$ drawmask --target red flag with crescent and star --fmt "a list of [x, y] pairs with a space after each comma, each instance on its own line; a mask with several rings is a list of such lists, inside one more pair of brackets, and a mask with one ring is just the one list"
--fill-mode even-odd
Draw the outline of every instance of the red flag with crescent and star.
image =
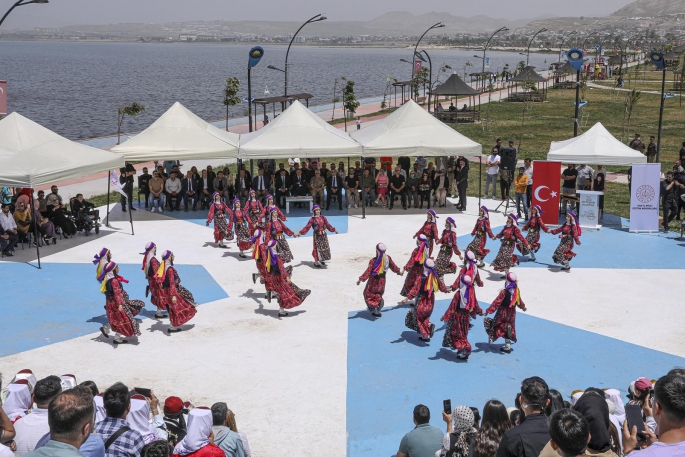
[[542, 217], [543, 222], [548, 225], [558, 225], [558, 220], [560, 196], [561, 162], [539, 161], [533, 161], [533, 170], [532, 205], [539, 205], [544, 213]]

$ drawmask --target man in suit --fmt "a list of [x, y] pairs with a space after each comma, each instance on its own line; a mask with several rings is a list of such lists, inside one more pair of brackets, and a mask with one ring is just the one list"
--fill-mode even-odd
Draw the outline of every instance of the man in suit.
[[214, 178], [213, 183], [213, 187], [215, 192], [219, 192], [221, 201], [227, 201], [228, 195], [228, 185], [227, 180], [224, 176], [223, 172], [219, 171], [216, 178]]
[[257, 198], [264, 202], [264, 198], [269, 192], [270, 185], [267, 178], [264, 175], [264, 168], [258, 170], [258, 174], [253, 180], [252, 184], [252, 188], [255, 192]]
[[234, 186], [237, 198], [239, 198], [243, 204], [247, 200], [249, 191], [251, 187], [251, 183], [247, 176], [245, 170], [241, 170], [236, 178]]
[[145, 197], [145, 208], [148, 208], [148, 202], [150, 194], [149, 185], [148, 186], [149, 180], [153, 177], [148, 172], [148, 167], [142, 168], [143, 174], [138, 177], [138, 194], [143, 193]]
[[267, 184], [267, 190], [271, 190], [275, 177], [277, 177], [279, 173], [278, 172], [274, 173], [274, 170], [271, 168], [268, 160], [264, 160], [262, 165], [263, 175], [266, 180]]
[[197, 193], [198, 185], [195, 179], [191, 170], [189, 170], [186, 177], [183, 179], [182, 186], [182, 195], [184, 206], [184, 211], [187, 212], [188, 210], [188, 203], [191, 199], [193, 203], [192, 211], [197, 211], [197, 205], [198, 197]]
[[[290, 192], [292, 196], [306, 196], [308, 192], [309, 188], [308, 181], [303, 173], [303, 169], [296, 169], [294, 174], [291, 178], [291, 187]], [[302, 207], [302, 203], [297, 203], [297, 207]]]
[[338, 177], [337, 169], [334, 168], [330, 170], [330, 178], [329, 176], [326, 182], [327, 186], [326, 210], [329, 210], [331, 200], [333, 196], [336, 196], [339, 205], [339, 209], [342, 210], [342, 194], [343, 180], [339, 175]]
[[273, 179], [275, 179], [274, 183], [276, 200], [276, 204], [282, 209], [285, 205], [285, 198], [289, 196], [290, 194], [289, 190], [291, 186], [290, 178], [287, 171], [284, 168], [279, 170], [279, 175]]
[[206, 169], [202, 171], [202, 176], [198, 179], [197, 184], [198, 191], [201, 208], [203, 210], [208, 208], [211, 197], [214, 191], [213, 188], [213, 184], [212, 180], [208, 176], [208, 172]]

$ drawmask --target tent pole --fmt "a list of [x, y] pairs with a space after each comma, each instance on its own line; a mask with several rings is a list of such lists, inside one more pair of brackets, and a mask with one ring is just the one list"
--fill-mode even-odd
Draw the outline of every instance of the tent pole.
[[110, 173], [108, 173], [107, 178], [108, 189], [107, 194], [107, 213], [105, 219], [105, 225], [110, 228], [109, 221], [110, 205], [111, 189], [110, 191], [111, 184]]
[[130, 187], [131, 191], [127, 192], [129, 201], [129, 212], [128, 210], [129, 215], [129, 219], [131, 227], [131, 233], [133, 237], [134, 233], [134, 230], [132, 218], [132, 213], [131, 209], [133, 206], [133, 195], [132, 186]]
[[34, 199], [33, 192], [34, 190], [32, 186], [30, 188], [30, 208], [31, 212], [30, 214], [33, 220], [34, 230], [34, 242], [36, 246], [37, 259], [38, 263], [38, 269], [42, 269], [41, 264], [39, 247], [38, 238], [38, 221], [35, 220], [35, 216]]
[[362, 219], [365, 219], [366, 213], [365, 209], [366, 207], [366, 201], [365, 190], [363, 180], [364, 180], [364, 176], [363, 172], [365, 168], [364, 160], [364, 156], [362, 154], [361, 158], [361, 162], [362, 170], [361, 178], [362, 184], [361, 182], [362, 198]]

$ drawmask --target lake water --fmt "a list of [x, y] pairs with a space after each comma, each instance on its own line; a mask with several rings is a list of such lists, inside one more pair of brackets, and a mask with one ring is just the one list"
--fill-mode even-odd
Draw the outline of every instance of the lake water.
[[[222, 91], [226, 77], [237, 76], [241, 81], [241, 97], [247, 97], [247, 65], [249, 45], [98, 43], [32, 42], [6, 42], [0, 42], [0, 79], [8, 81], [8, 107], [10, 112], [15, 111], [70, 139], [85, 139], [117, 133], [117, 107], [137, 102], [145, 106], [148, 111], [134, 119], [126, 118], [122, 131], [143, 130], [177, 100], [204, 119], [215, 120], [226, 117]], [[308, 92], [315, 95], [309, 104], [322, 105], [332, 102], [335, 77], [345, 77], [354, 81], [357, 98], [383, 96], [387, 76], [405, 81], [411, 78], [412, 65], [400, 61], [401, 57], [411, 61], [411, 50], [395, 49], [322, 48], [292, 46], [289, 58], [289, 93]], [[266, 46], [264, 58], [253, 71], [253, 97], [262, 97], [267, 87], [271, 96], [283, 95], [283, 73], [266, 68], [269, 64], [283, 69], [286, 46]], [[480, 71], [482, 62], [472, 56], [478, 51], [430, 50], [435, 79], [437, 70], [447, 63], [462, 76], [467, 60], [474, 64], [466, 72]], [[492, 71], [500, 70], [507, 62], [511, 68], [526, 57], [517, 53], [489, 52]], [[557, 59], [556, 55], [531, 53], [530, 64], [542, 70]], [[243, 116], [247, 104], [240, 104], [231, 109], [231, 116]], [[449, 72], [441, 76], [442, 82], [449, 76]]]

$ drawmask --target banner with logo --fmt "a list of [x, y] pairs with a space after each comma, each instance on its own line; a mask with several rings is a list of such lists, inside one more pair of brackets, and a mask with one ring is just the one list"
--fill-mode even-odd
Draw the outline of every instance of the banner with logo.
[[115, 171], [114, 170], [110, 170], [110, 184], [113, 189], [117, 191], [125, 197], [129, 197], [128, 196], [123, 189], [123, 188]]
[[414, 61], [414, 75], [418, 75], [420, 72], [422, 68], [422, 61], [417, 59], [415, 60]]
[[630, 214], [630, 225], [629, 229], [631, 232], [642, 231], [659, 231], [659, 225], [660, 183], [661, 164], [633, 164], [632, 168]]
[[532, 206], [539, 205], [544, 213], [541, 218], [545, 224], [554, 225], [558, 225], [560, 194], [559, 196], [561, 173], [561, 162], [538, 161], [534, 161], [533, 168]]
[[7, 115], [7, 82], [5, 81], [0, 81], [0, 115], [4, 116]]

